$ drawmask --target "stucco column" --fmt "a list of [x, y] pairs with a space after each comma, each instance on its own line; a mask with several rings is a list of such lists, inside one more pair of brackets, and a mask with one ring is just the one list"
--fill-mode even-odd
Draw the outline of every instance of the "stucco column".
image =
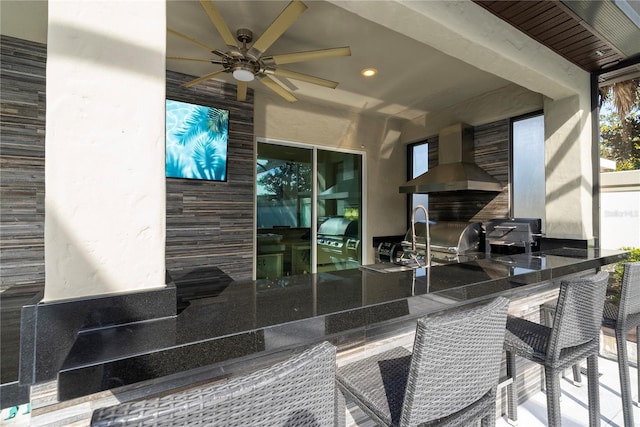
[[589, 85], [585, 80], [583, 91], [577, 95], [557, 100], [545, 98], [544, 103], [545, 131], [546, 193], [546, 237], [593, 240], [593, 197], [594, 193], [593, 178], [592, 144], [598, 141], [593, 141], [591, 125], [591, 107]]
[[45, 301], [157, 288], [165, 286], [165, 215], [164, 126], [166, 25], [165, 0], [125, 1], [49, 0], [46, 103], [45, 232]]

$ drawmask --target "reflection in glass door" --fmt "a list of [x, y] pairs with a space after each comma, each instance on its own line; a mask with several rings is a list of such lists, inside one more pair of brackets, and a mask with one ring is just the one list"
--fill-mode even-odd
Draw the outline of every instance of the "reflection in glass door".
[[[410, 179], [413, 179], [427, 172], [428, 168], [429, 146], [428, 142], [425, 141], [412, 144], [408, 147], [409, 151], [409, 158], [411, 159], [410, 168]], [[410, 202], [411, 204], [408, 213], [413, 212], [416, 206], [420, 205], [428, 207], [428, 194], [411, 194]]]
[[362, 223], [361, 219], [362, 209], [362, 156], [358, 154], [321, 150], [317, 149], [317, 221], [318, 225], [317, 240], [317, 272], [331, 271], [358, 267], [362, 262]]
[[312, 210], [313, 150], [311, 149], [257, 142], [257, 249], [256, 278], [271, 278], [290, 275], [311, 273]]
[[362, 264], [363, 254], [362, 244], [363, 228], [362, 210], [363, 202], [363, 154], [339, 152], [310, 147], [257, 141], [256, 214], [256, 279], [356, 268]]

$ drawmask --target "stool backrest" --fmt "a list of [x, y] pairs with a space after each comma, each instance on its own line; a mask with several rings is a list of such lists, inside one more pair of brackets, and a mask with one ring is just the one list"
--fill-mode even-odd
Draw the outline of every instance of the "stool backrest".
[[508, 304], [508, 299], [498, 298], [488, 304], [443, 316], [421, 318], [418, 323], [400, 423], [401, 426], [413, 426], [452, 414], [468, 406], [497, 387], [504, 339]]
[[547, 360], [552, 363], [559, 360], [562, 349], [587, 343], [599, 337], [609, 272], [600, 272], [594, 275], [561, 281], [555, 316], [547, 350]]
[[324, 342], [314, 347], [273, 366], [248, 375], [158, 398], [130, 402], [94, 411], [91, 426], [178, 426], [191, 425], [214, 426], [333, 426], [337, 399], [335, 385], [336, 349], [330, 343]]
[[620, 302], [618, 316], [619, 321], [624, 322], [628, 315], [640, 313], [640, 262], [624, 263], [624, 270], [623, 279], [620, 296]]

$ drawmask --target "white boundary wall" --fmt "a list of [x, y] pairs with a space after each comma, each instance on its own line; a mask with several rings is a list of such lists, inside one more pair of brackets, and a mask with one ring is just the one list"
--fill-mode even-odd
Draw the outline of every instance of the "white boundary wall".
[[601, 249], [618, 249], [622, 247], [640, 247], [640, 170], [601, 173]]

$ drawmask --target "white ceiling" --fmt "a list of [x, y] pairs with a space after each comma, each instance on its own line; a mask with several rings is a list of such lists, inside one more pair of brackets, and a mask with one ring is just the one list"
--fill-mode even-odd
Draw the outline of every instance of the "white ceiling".
[[[508, 85], [509, 81], [474, 67], [404, 35], [355, 15], [329, 2], [317, 0], [306, 0], [308, 8], [300, 17], [267, 51], [267, 55], [344, 46], [351, 46], [352, 56], [285, 65], [284, 68], [339, 82], [337, 89], [330, 89], [292, 80], [282, 81], [299, 99], [321, 104], [339, 106], [363, 113], [378, 113], [410, 119], [463, 101], [474, 96]], [[239, 28], [247, 28], [253, 31], [255, 41], [286, 6], [288, 1], [237, 1], [213, 1], [233, 33]], [[46, 2], [2, 0], [2, 17], [0, 32], [18, 37], [46, 42]], [[168, 0], [167, 5], [167, 26], [211, 46], [226, 50], [223, 41], [198, 1]], [[200, 58], [214, 57], [200, 47], [167, 33], [167, 55]], [[183, 61], [167, 60], [167, 69], [199, 77], [220, 69], [219, 65]], [[379, 72], [377, 76], [366, 79], [359, 72], [366, 67], [376, 68]], [[272, 93], [257, 80], [248, 84], [251, 89]], [[384, 8], [387, 2], [370, 1], [370, 8]], [[233, 83], [231, 75], [225, 74], [220, 78]]]

